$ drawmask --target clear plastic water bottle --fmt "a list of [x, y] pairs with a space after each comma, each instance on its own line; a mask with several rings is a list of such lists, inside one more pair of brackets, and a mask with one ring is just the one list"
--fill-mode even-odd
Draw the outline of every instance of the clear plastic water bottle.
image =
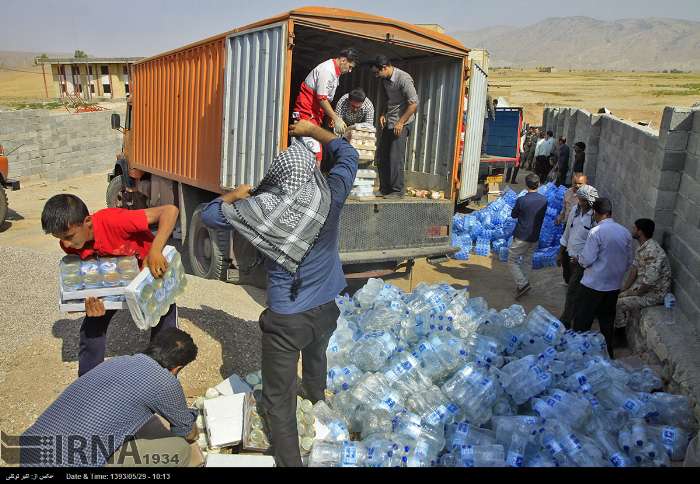
[[693, 415], [692, 404], [689, 398], [683, 395], [677, 395], [661, 392], [652, 393], [652, 403], [658, 414], [649, 419], [654, 424], [680, 427], [685, 428], [695, 428], [697, 424]]
[[384, 375], [388, 380], [393, 388], [407, 392], [416, 392], [425, 389], [432, 387], [432, 381], [421, 370], [419, 361], [409, 353], [399, 353], [387, 363], [384, 369]]
[[492, 408], [502, 391], [499, 383], [486, 372], [472, 363], [468, 363], [447, 380], [441, 388], [443, 392], [453, 402], [457, 402], [462, 409], [468, 421], [475, 425], [480, 425], [488, 421], [492, 415]]
[[385, 434], [377, 433], [361, 441], [367, 450], [367, 456], [364, 465], [368, 467], [382, 468], [383, 467], [398, 467], [402, 466], [401, 454], [398, 450], [399, 446], [391, 434]]
[[366, 460], [367, 454], [365, 446], [360, 442], [351, 441], [335, 442], [315, 441], [312, 448], [309, 460], [309, 467], [358, 467], [363, 466]]
[[649, 426], [648, 428], [656, 438], [660, 439], [671, 461], [682, 461], [685, 457], [688, 446], [692, 436], [691, 432], [683, 428], [671, 426]]
[[664, 305], [665, 311], [664, 322], [667, 324], [675, 324], [676, 320], [676, 300], [675, 296], [671, 293], [667, 293], [664, 298]]
[[506, 456], [506, 464], [510, 467], [523, 467], [525, 463], [525, 453], [527, 445], [530, 443], [530, 436], [529, 429], [523, 425], [517, 425], [512, 433]]
[[570, 391], [586, 391], [596, 393], [608, 386], [613, 382], [603, 366], [596, 364], [590, 366], [577, 372], [566, 378], [563, 382], [563, 387]]
[[[424, 425], [419, 415], [408, 412], [395, 416], [392, 420], [392, 432], [403, 436], [416, 442], [416, 446], [421, 443], [418, 453], [416, 464], [425, 463], [423, 457], [430, 458], [430, 460], [436, 459], [437, 455], [445, 446], [444, 431], [444, 427], [435, 427]], [[416, 454], [415, 449], [413, 449], [413, 454]]]
[[615, 439], [611, 433], [604, 429], [598, 429], [592, 434], [599, 448], [603, 451], [605, 456], [614, 467], [631, 467], [635, 465], [633, 463], [629, 458], [626, 453], [621, 450], [616, 439]]
[[655, 411], [654, 404], [649, 402], [642, 402], [636, 394], [616, 384], [605, 388], [596, 394], [599, 401], [608, 409], [622, 409], [632, 418], [643, 418], [647, 415]]
[[536, 398], [532, 400], [532, 408], [536, 413], [544, 418], [558, 420], [573, 428], [583, 428], [591, 415], [591, 408], [590, 404], [586, 399], [578, 397], [558, 389], [554, 389], [549, 395], [544, 396], [540, 399]]
[[648, 367], [645, 367], [631, 372], [627, 385], [633, 390], [640, 392], [651, 392], [655, 390], [659, 390], [663, 388], [663, 382], [660, 377], [658, 377], [652, 369]]
[[530, 313], [526, 321], [527, 328], [534, 335], [542, 336], [548, 344], [556, 346], [559, 342], [566, 330], [563, 324], [547, 310], [541, 306], [536, 306]]
[[480, 445], [493, 444], [497, 443], [496, 435], [494, 431], [477, 427], [465, 422], [460, 422], [446, 425], [446, 449], [460, 448], [465, 445]]
[[334, 367], [329, 369], [327, 376], [327, 387], [335, 393], [347, 390], [355, 384], [362, 376], [362, 371], [356, 366], [351, 364], [344, 367]]
[[316, 432], [316, 440], [335, 442], [341, 442], [350, 439], [349, 431], [347, 422], [344, 416], [340, 413], [333, 410], [327, 405], [325, 401], [321, 400], [314, 405], [312, 412], [316, 420], [315, 428]]
[[371, 331], [363, 335], [355, 344], [350, 352], [350, 358], [358, 367], [364, 371], [377, 371], [384, 366], [389, 358], [398, 347], [396, 339], [391, 333], [383, 331]]
[[506, 365], [501, 369], [500, 376], [500, 382], [506, 392], [512, 397], [516, 404], [520, 405], [524, 403], [532, 397], [545, 391], [552, 384], [552, 377], [550, 373], [538, 365], [538, 358], [532, 354], [520, 359]]

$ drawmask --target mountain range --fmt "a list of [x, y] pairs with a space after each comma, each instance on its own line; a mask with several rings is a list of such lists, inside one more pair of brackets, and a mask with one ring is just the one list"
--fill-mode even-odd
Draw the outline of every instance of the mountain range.
[[527, 67], [550, 66], [565, 69], [592, 69], [661, 71], [676, 69], [685, 71], [700, 70], [700, 22], [665, 18], [625, 19], [613, 21], [603, 21], [588, 17], [552, 17], [531, 25], [519, 27], [497, 26], [474, 31], [458, 31], [449, 33], [470, 48], [486, 48], [490, 53], [490, 65], [496, 67]]

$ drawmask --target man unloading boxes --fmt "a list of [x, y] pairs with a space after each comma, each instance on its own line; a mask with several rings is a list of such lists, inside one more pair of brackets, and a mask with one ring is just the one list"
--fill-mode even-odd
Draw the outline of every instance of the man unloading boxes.
[[[313, 69], [302, 83], [294, 105], [294, 113], [299, 119], [308, 120], [318, 126], [322, 126], [325, 117], [328, 116], [335, 132], [342, 135], [347, 127], [340, 115], [336, 114], [331, 105], [342, 74], [349, 73], [359, 62], [359, 56], [357, 50], [353, 48], [341, 50], [337, 57], [328, 60], [320, 64]], [[312, 138], [307, 137], [302, 141], [315, 153], [317, 160], [321, 160], [322, 152], [320, 143]]]
[[384, 112], [380, 117], [379, 122], [382, 132], [380, 140], [379, 172], [381, 193], [388, 197], [402, 197], [404, 193], [404, 167], [406, 155], [407, 142], [419, 101], [412, 77], [404, 71], [395, 67], [385, 55], [378, 55], [375, 60], [372, 68], [376, 76], [382, 80], [387, 100]]
[[348, 127], [357, 124], [365, 124], [374, 125], [375, 108], [373, 104], [367, 96], [363, 89], [357, 88], [342, 96], [337, 103], [335, 111], [337, 115], [341, 117], [344, 122]]

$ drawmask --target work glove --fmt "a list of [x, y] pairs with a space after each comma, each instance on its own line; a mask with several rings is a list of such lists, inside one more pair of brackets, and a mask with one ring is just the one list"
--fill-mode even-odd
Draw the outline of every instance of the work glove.
[[344, 135], [346, 130], [347, 130], [347, 126], [345, 122], [340, 117], [336, 117], [334, 120], [334, 133], [339, 136], [340, 136]]

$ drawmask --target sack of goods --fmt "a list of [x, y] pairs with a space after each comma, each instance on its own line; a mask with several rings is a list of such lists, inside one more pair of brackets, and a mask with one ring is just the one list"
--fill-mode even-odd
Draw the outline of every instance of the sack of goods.
[[374, 196], [374, 185], [377, 175], [375, 171], [370, 169], [360, 169], [357, 173], [350, 196], [361, 198], [364, 197], [370, 197]]
[[360, 162], [369, 162], [374, 161], [376, 150], [376, 128], [370, 124], [366, 123], [352, 125], [348, 130], [349, 132], [350, 144], [358, 151]]

